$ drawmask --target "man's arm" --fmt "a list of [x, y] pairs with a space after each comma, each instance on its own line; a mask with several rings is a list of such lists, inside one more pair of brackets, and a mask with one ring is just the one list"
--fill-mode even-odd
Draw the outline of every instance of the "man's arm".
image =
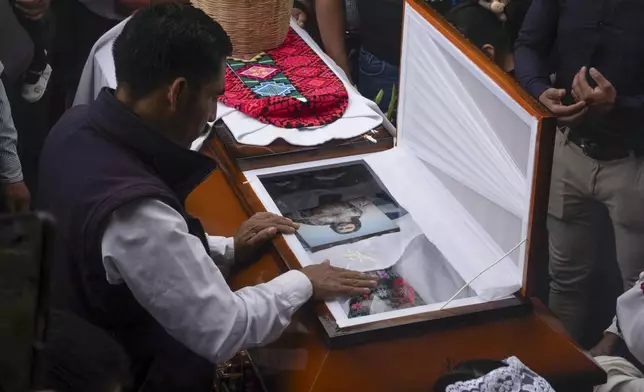
[[233, 269], [235, 265], [234, 246], [234, 238], [230, 237], [208, 236], [207, 239], [211, 258], [220, 270], [225, 279], [228, 279], [232, 274]]
[[208, 243], [211, 256], [217, 265], [221, 265], [232, 266], [235, 260], [234, 257], [234, 238], [230, 237], [208, 236]]
[[191, 349], [214, 363], [226, 360], [242, 349], [267, 343], [277, 338], [288, 324], [294, 312], [312, 296], [312, 285], [308, 278], [300, 271], [290, 271], [267, 283], [232, 292], [218, 268], [206, 253], [198, 238], [189, 234], [185, 221], [176, 211], [162, 202], [148, 199], [132, 203], [114, 212], [103, 236], [102, 242], [103, 260], [108, 280], [113, 284], [126, 283], [137, 300], [171, 335]]
[[9, 101], [2, 81], [0, 78], [0, 188], [5, 202], [10, 212], [26, 211], [29, 209], [30, 195], [24, 183], [21, 165], [17, 151], [18, 134], [13, 121]]
[[[332, 267], [328, 261], [304, 267], [299, 271], [290, 271], [266, 283], [232, 292], [215, 264], [207, 254], [200, 240], [188, 232], [188, 227], [182, 216], [169, 206], [157, 200], [147, 199], [133, 202], [114, 211], [102, 238], [103, 264], [110, 284], [126, 284], [141, 305], [174, 337], [188, 348], [213, 362], [218, 362], [229, 359], [239, 350], [268, 343], [278, 337], [289, 323], [294, 312], [311, 297], [320, 300], [327, 300], [342, 296], [365, 295], [378, 285], [374, 278], [363, 273]], [[280, 233], [291, 232], [288, 227], [282, 225], [285, 219], [266, 213], [259, 213], [242, 224], [235, 238], [235, 253], [249, 254], [244, 248], [255, 248]]]
[[626, 121], [630, 121], [630, 124], [640, 124], [640, 130], [644, 125], [644, 94], [640, 95], [626, 96], [619, 95], [618, 91], [614, 107], [610, 115], [613, 118], [618, 122], [626, 120]]
[[605, 330], [604, 335], [601, 341], [594, 347], [589, 351], [593, 357], [606, 356], [611, 356], [614, 352], [616, 346], [620, 339], [622, 339], [621, 334], [617, 326], [617, 319], [618, 318], [614, 317], [612, 324]]
[[315, 0], [315, 6], [318, 25], [325, 52], [334, 60], [339, 67], [343, 69], [348, 78], [351, 79], [350, 69], [345, 40], [345, 31], [346, 33], [345, 23], [344, 2], [341, 0]]
[[0, 180], [3, 184], [19, 182], [23, 180], [21, 166], [17, 151], [18, 134], [13, 121], [9, 101], [2, 80], [0, 80]]
[[515, 45], [515, 74], [521, 85], [534, 97], [539, 98], [550, 86], [550, 53], [556, 38], [559, 14], [559, 4], [557, 0], [534, 0], [526, 16]]

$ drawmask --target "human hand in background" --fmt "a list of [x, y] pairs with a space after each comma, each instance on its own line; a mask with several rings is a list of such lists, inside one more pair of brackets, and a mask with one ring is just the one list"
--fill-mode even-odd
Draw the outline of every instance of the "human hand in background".
[[260, 249], [279, 234], [294, 234], [299, 227], [298, 224], [287, 218], [266, 212], [254, 214], [248, 221], [243, 222], [234, 238], [235, 257], [235, 261], [242, 263], [250, 261], [254, 257], [255, 257]]
[[2, 191], [5, 204], [10, 213], [28, 212], [30, 208], [31, 195], [23, 180], [19, 182], [0, 185]]
[[291, 13], [291, 15], [295, 20], [299, 27], [304, 28], [307, 20], [307, 14], [302, 10], [298, 8], [292, 8]]
[[544, 105], [558, 118], [558, 122], [562, 125], [570, 126], [578, 124], [583, 118], [587, 111], [587, 106], [585, 101], [579, 101], [571, 105], [565, 105], [562, 101], [566, 94], [566, 90], [561, 89], [549, 88], [540, 95], [539, 101]]
[[40, 20], [44, 15], [48, 9], [50, 4], [50, 0], [16, 0], [15, 5], [16, 9], [22, 13], [25, 18], [32, 20]]
[[[588, 108], [601, 114], [605, 114], [611, 111], [614, 106], [617, 94], [615, 89], [611, 82], [606, 79], [599, 71], [594, 68], [587, 69], [586, 67], [582, 67], [573, 80], [572, 94], [576, 101], [581, 101], [585, 102]], [[587, 81], [587, 73], [589, 73], [591, 78], [597, 84], [593, 89]]]
[[609, 332], [605, 332], [604, 336], [600, 342], [594, 347], [589, 351], [593, 357], [604, 356], [609, 356], [613, 354], [616, 345], [619, 341], [619, 336]]
[[301, 270], [311, 281], [313, 288], [313, 298], [317, 300], [331, 300], [343, 295], [354, 296], [366, 294], [370, 293], [371, 289], [377, 287], [377, 281], [374, 277], [361, 273], [331, 266], [328, 260], [322, 263], [305, 267]]

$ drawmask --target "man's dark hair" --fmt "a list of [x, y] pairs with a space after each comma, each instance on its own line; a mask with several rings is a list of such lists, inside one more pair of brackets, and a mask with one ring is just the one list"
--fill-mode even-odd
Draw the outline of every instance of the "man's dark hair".
[[450, 23], [455, 27], [468, 39], [480, 49], [486, 44], [493, 45], [497, 53], [507, 53], [511, 51], [511, 46], [509, 36], [502, 23], [494, 13], [481, 6], [475, 1], [466, 0], [458, 4], [448, 13], [447, 18]]
[[200, 84], [211, 80], [222, 72], [222, 61], [232, 53], [232, 44], [229, 37], [220, 25], [200, 10], [189, 5], [166, 3], [149, 7], [138, 11], [126, 25], [114, 43], [113, 50], [116, 78], [119, 84], [124, 84], [133, 98], [139, 98], [178, 77], [185, 77], [189, 82]]

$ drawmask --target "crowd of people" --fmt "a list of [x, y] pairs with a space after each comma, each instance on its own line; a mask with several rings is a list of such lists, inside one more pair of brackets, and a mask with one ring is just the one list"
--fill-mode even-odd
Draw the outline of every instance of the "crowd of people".
[[[53, 300], [58, 313], [52, 319], [52, 345], [43, 366], [42, 387], [60, 390], [100, 390], [94, 383], [103, 379], [106, 392], [127, 384], [135, 390], [208, 390], [213, 378], [210, 364], [228, 359], [241, 349], [269, 342], [281, 334], [295, 311], [307, 301], [368, 292], [377, 283], [368, 275], [321, 264], [286, 273], [268, 283], [231, 292], [220, 269], [252, 261], [263, 244], [281, 233], [293, 233], [299, 225], [290, 219], [266, 213], [254, 216], [242, 225], [234, 238], [210, 237], [184, 209], [185, 198], [212, 167], [210, 160], [187, 148], [215, 116], [217, 97], [224, 92], [224, 59], [232, 53], [232, 43], [220, 25], [194, 7], [163, 1], [150, 7], [149, 0], [0, 0], [0, 211], [23, 212], [36, 208], [53, 212], [62, 231], [54, 261]], [[609, 373], [609, 382], [598, 391], [640, 391], [644, 384], [644, 338], [641, 331], [644, 320], [644, 194], [644, 60], [644, 3], [638, 0], [512, 0], [503, 2], [502, 16], [482, 0], [436, 0], [427, 1], [482, 52], [558, 118], [548, 213], [550, 287], [548, 305], [574, 340], [584, 342], [591, 311], [592, 274], [599, 264], [617, 261], [625, 292], [616, 303], [614, 324], [588, 348]], [[385, 113], [395, 97], [399, 77], [403, 0], [296, 0], [291, 16], [310, 33], [364, 96], [375, 100]], [[70, 109], [87, 57], [94, 43], [111, 28], [134, 13], [113, 46], [117, 89], [104, 89], [93, 104]], [[62, 352], [83, 349], [60, 325], [81, 329], [84, 322], [88, 329], [77, 337], [98, 336], [97, 340], [113, 340], [98, 376], [80, 375]], [[595, 217], [602, 208], [609, 214], [615, 246], [613, 259], [600, 257], [595, 239], [604, 230]], [[49, 137], [36, 142], [38, 155], [21, 154], [20, 143], [47, 133], [33, 131], [19, 116], [47, 116]], [[507, 371], [531, 372], [512, 357], [503, 363], [479, 364], [493, 373]], [[485, 377], [484, 373], [469, 371], [460, 380]], [[39, 172], [22, 175], [24, 165], [40, 167]], [[129, 373], [120, 365], [129, 360]], [[161, 157], [173, 156], [171, 165]], [[533, 390], [551, 391], [543, 385]]]

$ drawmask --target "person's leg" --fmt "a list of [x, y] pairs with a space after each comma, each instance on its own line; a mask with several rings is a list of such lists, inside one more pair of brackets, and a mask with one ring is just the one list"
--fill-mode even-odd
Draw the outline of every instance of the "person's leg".
[[72, 22], [74, 25], [74, 43], [71, 61], [71, 69], [66, 84], [67, 89], [66, 98], [68, 108], [73, 101], [84, 66], [91, 49], [96, 41], [104, 34], [118, 23], [118, 21], [105, 18], [92, 12], [77, 0], [70, 0], [73, 2], [72, 17]]
[[[32, 84], [37, 82], [37, 75], [43, 72], [47, 64], [47, 57], [46, 52], [47, 48], [46, 41], [44, 20], [31, 20], [23, 17], [22, 15], [18, 14], [18, 18], [21, 24], [31, 39], [34, 46], [34, 55], [31, 63], [27, 71], [26, 79], [33, 78], [31, 75], [36, 75], [36, 79], [31, 82]], [[26, 82], [31, 83], [28, 79]]]
[[359, 65], [360, 55], [361, 41], [359, 32], [348, 32], [346, 40], [346, 47], [348, 51], [348, 58], [351, 75], [350, 76], [354, 84], [355, 85], [359, 86]]
[[28, 33], [34, 45], [34, 55], [31, 64], [25, 73], [22, 88], [21, 95], [27, 102], [32, 103], [39, 101], [44, 95], [48, 85], [52, 70], [47, 61], [47, 45], [45, 33], [45, 25], [44, 20], [30, 20], [21, 16], [20, 15], [19, 19], [23, 27]]
[[578, 147], [567, 141], [562, 132], [557, 132], [550, 193], [548, 223], [550, 263], [549, 269], [551, 278], [549, 300], [551, 309], [574, 339], [578, 341], [584, 336], [584, 326], [588, 312], [588, 298], [591, 274], [596, 257], [595, 228], [595, 203], [591, 197], [592, 184], [598, 168], [596, 162], [584, 155]]
[[644, 269], [644, 158], [632, 157], [617, 161], [609, 162], [602, 164], [597, 181], [597, 190], [599, 198], [607, 205], [614, 228], [617, 259], [622, 277], [625, 290], [629, 290], [638, 279], [639, 275]]
[[71, 1], [55, 1], [51, 3], [51, 11], [53, 27], [53, 38], [50, 47], [50, 56], [53, 69], [65, 71], [53, 73], [48, 89], [50, 94], [49, 105], [49, 116], [48, 123], [50, 128], [54, 126], [66, 109], [65, 103], [67, 91], [67, 84], [69, 77], [69, 71], [72, 67], [72, 58], [75, 51], [74, 44], [74, 29], [72, 13], [73, 5]]
[[384, 113], [386, 113], [391, 100], [394, 87], [398, 90], [399, 72], [399, 68], [376, 57], [363, 49], [361, 48], [359, 62], [359, 90], [362, 95], [371, 100], [375, 100], [380, 91], [383, 90], [383, 96], [379, 106]]

